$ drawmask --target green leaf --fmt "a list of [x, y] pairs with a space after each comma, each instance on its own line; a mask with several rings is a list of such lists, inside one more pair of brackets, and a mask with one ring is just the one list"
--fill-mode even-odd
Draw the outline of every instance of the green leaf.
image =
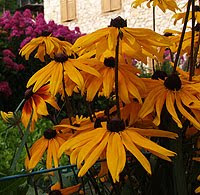
[[33, 111], [32, 111], [29, 121], [28, 125], [26, 129], [20, 145], [18, 151], [16, 153], [10, 169], [13, 171], [15, 168], [18, 160], [21, 154], [25, 144], [28, 137], [29, 132], [32, 119], [33, 113]]
[[26, 178], [19, 178], [17, 179], [9, 180], [1, 182], [0, 189], [0, 194], [6, 194], [6, 195], [10, 194], [8, 195], [13, 194], [17, 194], [13, 192], [15, 192], [20, 188], [18, 187], [26, 182]]

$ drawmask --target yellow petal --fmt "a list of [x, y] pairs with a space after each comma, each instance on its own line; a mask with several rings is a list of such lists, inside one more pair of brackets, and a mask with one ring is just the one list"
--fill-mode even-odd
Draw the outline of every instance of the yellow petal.
[[82, 177], [88, 170], [98, 159], [101, 154], [105, 148], [107, 144], [109, 136], [109, 132], [108, 134], [107, 132], [100, 144], [97, 146], [86, 160], [83, 166], [80, 170], [78, 174], [79, 177]]
[[180, 120], [179, 119], [174, 106], [175, 100], [175, 96], [174, 92], [170, 91], [169, 89], [166, 96], [166, 107], [168, 111], [172, 117], [173, 119], [177, 124], [179, 128], [182, 128], [182, 124]]
[[142, 136], [136, 132], [127, 130], [128, 131], [126, 131], [129, 136], [133, 142], [139, 146], [143, 147], [144, 148], [149, 149], [151, 150], [159, 153], [166, 156], [174, 156], [175, 154], [175, 153], [162, 147], [148, 139]]
[[147, 159], [142, 153], [135, 145], [131, 140], [127, 134], [125, 133], [127, 132], [122, 132], [121, 135], [123, 144], [124, 144], [127, 149], [128, 150], [132, 153], [144, 168], [150, 175], [151, 173], [151, 167], [149, 161]]

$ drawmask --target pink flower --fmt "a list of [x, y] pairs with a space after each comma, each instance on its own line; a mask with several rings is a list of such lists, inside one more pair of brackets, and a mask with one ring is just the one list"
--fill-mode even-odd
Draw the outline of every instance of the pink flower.
[[5, 66], [9, 66], [12, 67], [14, 63], [12, 59], [10, 57], [6, 56], [7, 57], [3, 57], [3, 62], [7, 65]]
[[28, 9], [27, 9], [23, 12], [23, 16], [27, 18], [32, 18], [32, 15], [30, 10]]
[[21, 48], [25, 45], [32, 40], [32, 37], [27, 37], [21, 42], [20, 47]]
[[7, 81], [4, 81], [0, 82], [0, 92], [4, 94], [4, 95], [8, 97], [8, 96], [12, 95], [12, 92], [9, 86], [9, 83]]
[[4, 49], [6, 50], [2, 50], [4, 51], [2, 52], [4, 57], [8, 57], [15, 58], [16, 57], [15, 54], [13, 54], [11, 50], [7, 49]]

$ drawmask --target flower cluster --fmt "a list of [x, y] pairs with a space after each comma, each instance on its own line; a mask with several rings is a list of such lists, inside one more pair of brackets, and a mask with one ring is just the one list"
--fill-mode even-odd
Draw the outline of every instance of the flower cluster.
[[8, 69], [11, 69], [16, 71], [20, 71], [24, 69], [24, 65], [22, 64], [18, 64], [12, 60], [16, 58], [15, 54], [13, 54], [11, 50], [7, 49], [6, 49], [2, 51], [3, 55], [3, 61], [5, 65]]
[[[26, 9], [24, 12], [16, 11], [13, 16], [9, 11], [5, 11], [0, 18], [0, 48], [1, 46], [0, 56], [2, 59], [0, 63], [0, 70], [1, 72], [0, 81], [7, 81], [10, 86], [10, 90], [14, 91], [18, 91], [19, 96], [15, 97], [10, 97], [11, 103], [7, 101], [2, 102], [1, 109], [3, 109], [5, 105], [10, 109], [17, 106], [17, 102], [19, 102], [23, 95], [25, 88], [25, 84], [27, 81], [29, 75], [36, 71], [41, 67], [41, 63], [35, 60], [31, 60], [32, 56], [29, 60], [29, 63], [34, 64], [33, 67], [27, 66], [27, 62], [19, 55], [19, 50], [25, 45], [30, 42], [34, 38], [38, 38], [44, 35], [51, 35], [52, 39], [59, 38], [59, 45], [62, 40], [66, 40], [73, 44], [78, 37], [82, 36], [80, 30], [77, 26], [72, 30], [65, 26], [57, 24], [53, 21], [46, 22], [42, 13], [39, 13], [35, 18], [32, 14], [30, 10]], [[15, 79], [21, 83], [19, 88], [18, 82], [15, 82]], [[25, 73], [22, 77], [22, 73]]]
[[9, 39], [10, 38], [25, 36], [26, 37], [22, 42], [20, 46], [21, 47], [22, 47], [32, 39], [32, 38], [40, 36], [44, 33], [52, 34], [53, 36], [57, 37], [62, 38], [72, 43], [79, 37], [81, 36], [81, 33], [79, 28], [77, 27], [76, 26], [74, 30], [70, 30], [69, 28], [62, 25], [58, 25], [53, 21], [46, 22], [42, 13], [38, 14], [35, 19], [33, 17], [30, 10], [26, 9], [23, 13], [16, 11], [14, 15], [12, 16], [9, 11], [4, 12], [1, 18], [0, 19], [0, 28], [10, 33]]

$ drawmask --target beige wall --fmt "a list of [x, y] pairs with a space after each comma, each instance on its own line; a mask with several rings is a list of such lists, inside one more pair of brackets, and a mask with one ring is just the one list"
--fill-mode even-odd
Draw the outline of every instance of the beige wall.
[[[128, 27], [139, 27], [152, 28], [152, 9], [147, 8], [144, 2], [143, 7], [138, 7], [137, 9], [131, 8], [131, 4], [133, 0], [122, 0], [122, 8], [116, 11], [107, 13], [102, 13], [101, 8], [101, 0], [76, 0], [76, 19], [70, 22], [66, 22], [62, 24], [69, 26], [71, 30], [72, 29], [77, 26], [80, 26], [81, 32], [86, 33], [92, 32], [100, 28], [108, 26], [110, 22], [110, 19], [119, 16], [119, 15], [125, 19], [127, 19]], [[156, 32], [162, 33], [167, 28], [182, 30], [182, 26], [179, 21], [176, 26], [173, 25], [173, 21], [171, 18], [174, 12], [168, 11], [164, 14], [160, 9], [156, 8]], [[44, 0], [44, 10], [46, 21], [53, 20], [58, 23], [61, 23], [60, 6], [60, 0]], [[177, 0], [179, 6], [182, 7], [187, 0]]]

